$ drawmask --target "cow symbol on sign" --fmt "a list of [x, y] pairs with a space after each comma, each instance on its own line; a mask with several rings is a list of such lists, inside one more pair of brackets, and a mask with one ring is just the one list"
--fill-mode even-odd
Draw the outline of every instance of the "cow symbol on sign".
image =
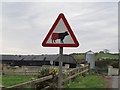
[[67, 31], [66, 31], [62, 33], [53, 33], [51, 38], [52, 42], [52, 43], [56, 43], [56, 41], [54, 40], [60, 39], [60, 42], [63, 43], [65, 43], [63, 41], [66, 35], [67, 37], [69, 35]]

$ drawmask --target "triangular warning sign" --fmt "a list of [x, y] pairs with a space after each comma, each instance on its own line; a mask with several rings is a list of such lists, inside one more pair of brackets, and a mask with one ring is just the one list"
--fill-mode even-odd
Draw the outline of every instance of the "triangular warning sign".
[[78, 47], [79, 45], [79, 44], [72, 30], [65, 17], [64, 14], [60, 13], [62, 14], [59, 14], [59, 15], [52, 27], [44, 40], [42, 44], [42, 46], [49, 47]]

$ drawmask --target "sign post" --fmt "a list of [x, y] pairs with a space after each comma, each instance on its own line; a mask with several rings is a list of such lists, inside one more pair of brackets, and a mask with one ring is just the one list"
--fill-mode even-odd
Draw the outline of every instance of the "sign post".
[[42, 44], [42, 46], [47, 47], [59, 47], [59, 67], [58, 82], [58, 89], [61, 90], [62, 86], [62, 71], [63, 55], [63, 47], [78, 47], [79, 45], [79, 44], [72, 30], [65, 17], [63, 13], [59, 14], [59, 15], [52, 27], [48, 33]]
[[60, 47], [59, 50], [59, 67], [58, 80], [58, 89], [61, 89], [62, 87], [62, 69], [63, 57], [62, 59], [63, 55], [63, 47]]

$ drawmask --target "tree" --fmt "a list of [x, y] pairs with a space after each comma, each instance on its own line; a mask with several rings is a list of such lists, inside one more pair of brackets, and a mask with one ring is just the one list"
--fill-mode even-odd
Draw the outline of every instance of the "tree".
[[108, 49], [104, 49], [103, 52], [105, 53], [109, 53], [109, 50]]

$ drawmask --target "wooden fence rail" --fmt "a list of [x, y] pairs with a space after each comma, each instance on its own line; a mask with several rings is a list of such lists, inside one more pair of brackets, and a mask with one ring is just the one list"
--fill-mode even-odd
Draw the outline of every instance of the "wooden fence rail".
[[32, 71], [26, 72], [7, 72], [7, 71], [3, 73], [6, 75], [32, 75], [30, 76], [35, 75], [39, 75], [39, 72], [30, 72]]
[[89, 71], [89, 66], [87, 65], [83, 67], [78, 67], [69, 71], [68, 71], [64, 73], [64, 74], [68, 77], [64, 79], [63, 82], [64, 83], [67, 81], [72, 80], [70, 79], [77, 77], [75, 76], [79, 76], [81, 74], [85, 73]]

